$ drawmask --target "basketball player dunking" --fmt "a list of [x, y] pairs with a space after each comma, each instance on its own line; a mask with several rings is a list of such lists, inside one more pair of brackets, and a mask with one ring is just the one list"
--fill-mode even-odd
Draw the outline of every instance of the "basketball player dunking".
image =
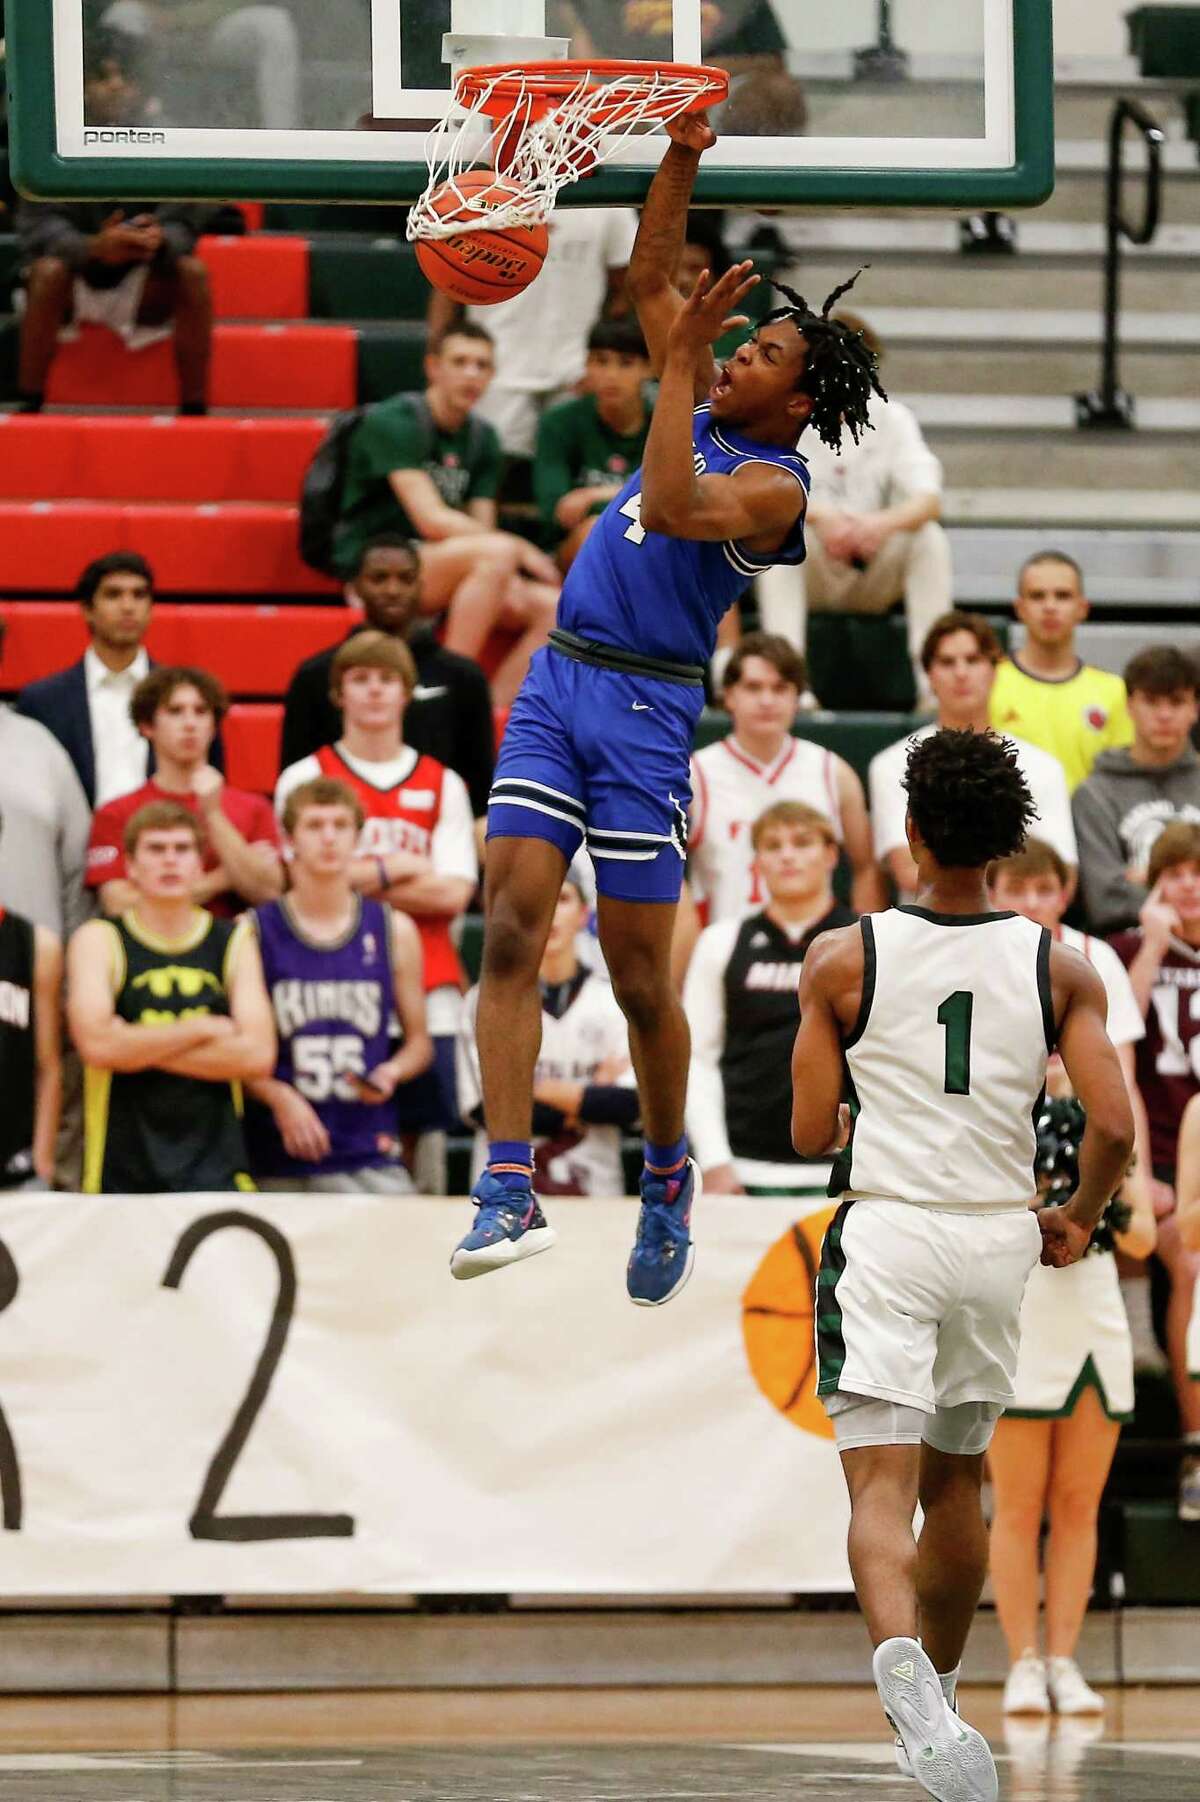
[[875, 364], [860, 335], [809, 311], [803, 300], [772, 314], [718, 373], [711, 348], [756, 277], [741, 262], [714, 284], [705, 274], [686, 303], [673, 284], [699, 157], [716, 139], [699, 114], [669, 127], [672, 143], [650, 187], [630, 265], [629, 286], [661, 385], [642, 466], [608, 506], [566, 578], [551, 646], [536, 655], [507, 726], [490, 799], [485, 894], [486, 926], [477, 1031], [490, 1159], [474, 1191], [476, 1220], [450, 1261], [456, 1277], [473, 1277], [548, 1248], [554, 1240], [531, 1190], [532, 1083], [539, 1036], [538, 968], [567, 865], [584, 839], [597, 871], [599, 934], [618, 1001], [627, 1019], [646, 1137], [641, 1217], [626, 1279], [630, 1295], [640, 1305], [659, 1305], [679, 1290], [691, 1266], [690, 1218], [696, 1180], [683, 1131], [689, 1033], [671, 982], [669, 952], [685, 860], [691, 745], [719, 620], [761, 568], [803, 560], [808, 472], [795, 443], [809, 423], [836, 446], [844, 424], [857, 436], [875, 380]]
[[[985, 867], [1019, 849], [1035, 811], [1011, 744], [993, 734], [943, 729], [913, 746], [907, 762], [907, 836], [919, 875], [916, 901], [821, 936], [804, 961], [794, 1062], [793, 1141], [801, 1155], [816, 1155], [834, 1139], [845, 1084], [852, 1120], [829, 1187], [843, 1199], [824, 1240], [815, 1307], [820, 1391], [832, 1420], [852, 1504], [849, 1552], [855, 1587], [874, 1645], [875, 1684], [897, 1735], [900, 1768], [940, 1802], [995, 1802], [998, 1782], [988, 1743], [953, 1711], [960, 1663], [986, 1570], [988, 1543], [980, 1503], [983, 1460], [997, 1419], [1013, 1398], [1022, 1296], [1034, 1263], [1063, 1266], [1079, 1259], [1129, 1160], [1134, 1126], [1120, 1064], [1105, 1032], [1105, 989], [1091, 964], [1027, 917], [989, 910]], [[1056, 1045], [1087, 1115], [1076, 1191], [1067, 1204], [1034, 1212], [1035, 1119], [1043, 1097], [1047, 1058]], [[925, 1514], [919, 1542], [912, 1533], [917, 1501]]]

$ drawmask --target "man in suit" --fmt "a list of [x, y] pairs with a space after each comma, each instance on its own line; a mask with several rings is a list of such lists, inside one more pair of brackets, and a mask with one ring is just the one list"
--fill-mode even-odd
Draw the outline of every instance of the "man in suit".
[[[466, 783], [477, 825], [482, 828], [494, 767], [494, 727], [489, 689], [481, 669], [469, 659], [443, 649], [427, 626], [419, 624], [420, 566], [411, 541], [397, 534], [382, 534], [368, 540], [344, 591], [349, 605], [362, 607], [365, 620], [353, 622], [346, 637], [352, 637], [366, 626], [406, 642], [415, 659], [418, 681], [405, 716], [405, 742], [454, 770]], [[336, 645], [300, 663], [286, 694], [280, 767], [285, 768], [341, 737], [343, 720], [331, 697], [331, 672]]]
[[[135, 552], [121, 550], [94, 560], [81, 574], [77, 588], [91, 643], [78, 663], [27, 685], [18, 696], [18, 712], [46, 726], [67, 751], [91, 809], [143, 786], [154, 770], [153, 749], [132, 722], [130, 704], [135, 688], [154, 665], [144, 646], [153, 610], [153, 574], [146, 560]], [[216, 768], [224, 769], [219, 736], [209, 758]]]

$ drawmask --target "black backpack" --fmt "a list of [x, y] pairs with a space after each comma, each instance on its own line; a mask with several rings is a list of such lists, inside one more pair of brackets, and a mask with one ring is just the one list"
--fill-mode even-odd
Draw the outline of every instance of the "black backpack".
[[[307, 466], [301, 489], [299, 516], [299, 550], [302, 561], [321, 574], [339, 574], [332, 566], [337, 527], [341, 517], [351, 437], [370, 409], [363, 405], [337, 413]], [[424, 459], [432, 455], [437, 431], [424, 393], [420, 392], [405, 396], [424, 433]], [[486, 427], [482, 420], [471, 414], [468, 420], [467, 459], [472, 462], [482, 447]]]

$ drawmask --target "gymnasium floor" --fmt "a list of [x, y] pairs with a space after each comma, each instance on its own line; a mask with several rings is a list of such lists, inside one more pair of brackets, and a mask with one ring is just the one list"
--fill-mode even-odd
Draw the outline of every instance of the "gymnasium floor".
[[[722, 1802], [869, 1797], [876, 1802], [910, 1802], [922, 1792], [896, 1775], [873, 1693], [846, 1689], [579, 1691], [161, 1698], [7, 1699], [0, 1702], [0, 1796], [7, 1802]], [[1114, 1693], [1104, 1723], [1001, 1724], [996, 1691], [964, 1692], [964, 1712], [991, 1735], [1001, 1771], [1001, 1797], [1039, 1802], [1174, 1802], [1200, 1791], [1200, 1691], [1161, 1688]]]

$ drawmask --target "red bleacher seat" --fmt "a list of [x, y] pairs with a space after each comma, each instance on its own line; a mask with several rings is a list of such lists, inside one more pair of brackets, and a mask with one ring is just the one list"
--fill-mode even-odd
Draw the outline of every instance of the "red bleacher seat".
[[174, 414], [147, 416], [24, 416], [0, 414], [0, 499], [65, 499], [167, 501], [295, 501], [306, 466], [327, 428], [327, 418], [178, 419]]
[[160, 593], [291, 595], [335, 592], [338, 584], [303, 565], [297, 550], [297, 508], [278, 504], [135, 504], [72, 502], [4, 502], [0, 504], [0, 581], [12, 592], [72, 593], [82, 568], [94, 558], [121, 547], [136, 548], [150, 561]]
[[232, 706], [223, 724], [227, 779], [232, 785], [271, 795], [279, 772], [283, 709], [281, 702], [264, 703], [240, 703]]
[[304, 319], [308, 310], [308, 242], [304, 238], [280, 236], [262, 237], [208, 236], [200, 238], [197, 249], [208, 270], [216, 319]]
[[[351, 326], [289, 323], [220, 324], [215, 327], [209, 402], [215, 407], [345, 408], [354, 404], [357, 384], [357, 334]], [[72, 405], [176, 406], [178, 385], [171, 340], [165, 340], [138, 351], [128, 351], [118, 337], [103, 326], [83, 326], [77, 339], [60, 347], [51, 366], [46, 393], [50, 403]]]
[[[218, 676], [232, 694], [283, 695], [299, 662], [340, 641], [362, 616], [355, 609], [332, 607], [232, 604], [160, 603], [155, 610], [147, 641], [150, 655], [160, 663], [202, 666]], [[15, 600], [0, 603], [0, 616], [7, 628], [1, 677], [4, 690], [12, 692], [79, 659], [87, 644], [87, 634], [79, 607], [74, 602]]]

